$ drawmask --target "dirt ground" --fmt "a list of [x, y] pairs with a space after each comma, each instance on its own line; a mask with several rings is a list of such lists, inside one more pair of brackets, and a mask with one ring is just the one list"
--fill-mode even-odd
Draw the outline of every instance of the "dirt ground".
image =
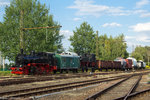
[[[118, 81], [120, 80], [116, 80], [116, 81], [107, 82], [94, 85], [82, 88], [77, 88], [72, 90], [60, 92], [55, 93], [48, 95], [50, 96], [42, 95], [40, 98], [38, 97], [39, 100], [82, 100], [86, 98], [94, 93], [96, 93], [96, 92], [105, 88]], [[0, 86], [0, 92], [16, 90], [31, 88], [44, 86], [60, 84], [72, 82], [74, 82], [88, 80], [99, 78], [103, 78], [115, 76], [122, 75], [137, 73], [140, 73], [138, 72], [126, 72], [122, 73], [115, 74], [103, 75], [94, 75], [94, 73], [92, 77], [87, 77], [73, 78], [57, 80], [48, 81], [38, 82], [28, 83], [16, 85], [4, 86]], [[146, 83], [148, 82], [146, 81], [150, 81], [149, 77], [147, 76], [143, 76], [142, 82], [144, 82], [140, 84], [143, 84], [145, 87], [145, 83], [147, 87], [147, 84], [149, 88], [150, 85]], [[147, 88], [146, 86], [145, 88]]]
[[100, 78], [104, 78], [109, 77], [121, 75], [132, 74], [130, 73], [120, 73], [118, 74], [101, 75], [96, 75], [92, 74], [94, 75], [90, 77], [84, 77], [74, 78], [64, 79], [60, 79], [48, 81], [35, 82], [31, 83], [20, 84], [14, 85], [4, 86], [0, 86], [0, 92], [10, 91], [15, 90], [25, 89], [37, 87], [41, 87], [46, 86], [53, 85], [66, 83], [73, 82], [81, 81], [95, 79]]
[[[58, 92], [54, 94], [49, 94], [48, 96], [44, 95], [40, 97], [39, 95], [38, 100], [84, 100], [88, 97], [92, 95], [105, 88], [106, 88], [111, 85], [121, 80], [116, 80], [114, 81], [102, 83], [95, 85], [83, 88], [74, 89], [69, 91], [63, 92]], [[136, 91], [140, 91], [145, 89], [150, 88], [150, 84], [148, 84], [148, 81], [150, 81], [150, 74], [148, 75], [143, 75], [143, 76], [139, 84], [139, 86], [136, 90]], [[138, 98], [136, 99], [132, 99], [134, 100], [138, 100]], [[144, 100], [146, 99], [142, 99], [140, 100]]]
[[[144, 75], [141, 80], [138, 87], [135, 92], [138, 92], [143, 90], [148, 89], [150, 88], [150, 83], [147, 82], [150, 82], [150, 74], [148, 75]], [[134, 97], [128, 100], [150, 100], [150, 91], [145, 93], [144, 93]]]
[[40, 98], [37, 100], [83, 100], [90, 96], [92, 95], [90, 94], [93, 94], [109, 86], [121, 80], [116, 80], [114, 81], [102, 83], [98, 83], [100, 84], [90, 86], [83, 88], [79, 88], [64, 92], [59, 92], [56, 94], [51, 95]]

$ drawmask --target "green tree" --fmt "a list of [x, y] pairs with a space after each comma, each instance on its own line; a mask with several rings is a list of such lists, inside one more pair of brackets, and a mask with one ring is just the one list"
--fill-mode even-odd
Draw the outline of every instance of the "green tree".
[[108, 37], [107, 36], [106, 34], [99, 36], [99, 59], [102, 60], [113, 60], [118, 57], [120, 57], [127, 58], [129, 54], [128, 53], [126, 50], [127, 46], [126, 47], [126, 43], [124, 43], [124, 36], [123, 34], [113, 38], [112, 36]]
[[143, 61], [148, 62], [148, 56], [150, 56], [150, 47], [148, 46], [143, 47], [141, 46], [137, 46], [133, 52], [132, 52], [131, 56], [137, 59], [138, 60], [145, 60]]
[[[3, 21], [0, 25], [0, 40], [1, 44], [0, 47], [0, 51], [2, 51], [5, 57], [6, 57], [9, 59], [14, 60], [14, 58], [16, 55], [16, 54], [20, 52], [20, 23], [21, 21], [23, 22], [23, 26], [22, 27], [26, 28], [39, 27], [54, 26], [58, 26], [59, 24], [53, 20], [53, 17], [50, 13], [49, 15], [49, 10], [50, 9], [46, 8], [45, 4], [41, 4], [39, 1], [35, 0], [12, 0], [9, 7], [6, 7], [5, 10], [4, 23]], [[54, 52], [54, 51], [61, 52], [63, 49], [61, 41], [63, 37], [63, 36], [59, 34], [59, 30], [61, 29], [57, 28], [58, 29], [52, 28], [54, 29], [40, 29], [28, 30], [24, 30], [23, 35], [23, 43], [24, 51], [28, 52], [27, 53], [33, 50], [37, 51], [41, 51]], [[21, 13], [20, 15], [21, 10], [23, 14], [23, 20], [20, 20], [21, 18]]]
[[[99, 58], [100, 60], [105, 60], [108, 59], [108, 55], [110, 55], [110, 54], [107, 54], [107, 51], [110, 51], [108, 49], [110, 49], [108, 44], [108, 38], [106, 34], [104, 34], [103, 36], [101, 35], [101, 36], [99, 36]], [[107, 49], [107, 50], [106, 50]]]
[[95, 45], [96, 41], [95, 43], [95, 38], [96, 34], [95, 36], [93, 29], [87, 22], [83, 22], [78, 29], [76, 26], [76, 30], [73, 31], [74, 35], [70, 37], [71, 44], [73, 48], [72, 48], [74, 52], [76, 52], [78, 54], [91, 53], [95, 53], [95, 47], [96, 49]]
[[125, 58], [129, 55], [125, 53], [127, 53], [126, 49], [127, 47], [127, 46], [124, 39], [124, 35], [122, 34], [120, 35], [119, 36], [115, 38], [115, 40], [116, 44], [115, 42], [116, 48], [116, 54], [117, 52], [116, 56], [118, 57], [122, 57]]

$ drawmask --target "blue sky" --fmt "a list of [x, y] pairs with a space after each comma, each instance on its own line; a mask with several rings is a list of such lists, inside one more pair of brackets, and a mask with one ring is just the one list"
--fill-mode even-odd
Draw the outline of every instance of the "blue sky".
[[[38, 0], [42, 3], [46, 3], [47, 8], [50, 8], [50, 14], [53, 14], [54, 18], [55, 21], [59, 22], [62, 26], [61, 31], [60, 31], [65, 37], [63, 40], [63, 45], [66, 50], [69, 48], [70, 44], [69, 40], [68, 42], [69, 37], [73, 35], [73, 30], [75, 30], [75, 27], [79, 27], [81, 23], [85, 21], [93, 27], [94, 31], [99, 31], [99, 35], [105, 34], [105, 32], [108, 36], [112, 35], [113, 36], [117, 36], [122, 33], [125, 35], [125, 38], [128, 48], [127, 47], [128, 52], [131, 52], [134, 46], [134, 48], [139, 45], [146, 46], [144, 45], [150, 46], [150, 0]], [[3, 21], [3, 16], [5, 13], [5, 6], [8, 5], [9, 7], [9, 4], [10, 0], [0, 0], [0, 21]]]

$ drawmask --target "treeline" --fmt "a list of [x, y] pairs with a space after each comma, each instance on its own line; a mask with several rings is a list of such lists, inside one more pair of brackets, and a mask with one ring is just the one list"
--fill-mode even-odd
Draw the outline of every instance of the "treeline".
[[131, 55], [138, 60], [142, 60], [148, 63], [150, 59], [150, 47], [148, 46], [143, 47], [141, 46], [137, 46], [134, 51], [133, 51]]
[[[43, 27], [52, 26], [57, 26], [61, 25], [57, 22], [53, 20], [53, 15], [49, 14], [49, 10], [50, 9], [46, 8], [45, 4], [41, 4], [38, 0], [11, 0], [10, 6], [8, 8], [8, 5], [5, 9], [4, 21], [0, 23], [0, 51], [2, 51], [2, 56], [10, 60], [14, 60], [16, 55], [20, 52], [21, 44], [20, 42], [23, 42], [23, 48], [26, 53], [28, 53], [33, 50], [37, 51], [50, 52], [62, 52], [63, 50], [62, 43], [61, 41], [63, 37], [60, 33], [59, 34], [60, 28], [46, 29], [39, 29], [27, 30], [23, 30], [23, 36], [21, 36], [22, 27], [23, 28]], [[23, 41], [19, 38], [22, 37], [23, 37]]]
[[[56, 21], [54, 21], [53, 16], [54, 15], [49, 14], [50, 10], [46, 8], [45, 4], [41, 4], [38, 0], [12, 0], [9, 7], [7, 6], [5, 9], [4, 21], [0, 23], [0, 51], [1, 51], [3, 55], [2, 56], [8, 59], [14, 61], [15, 57], [20, 51], [21, 45], [21, 41], [24, 48], [23, 48], [26, 53], [28, 53], [33, 50], [37, 51], [50, 52], [56, 52], [60, 53], [64, 50], [62, 44], [63, 35], [60, 35], [60, 28], [46, 29], [44, 29], [22, 30], [22, 28], [45, 27], [50, 26], [59, 26], [60, 24]], [[114, 37], [105, 35], [100, 35], [98, 36], [91, 26], [86, 22], [83, 22], [82, 24], [73, 31], [74, 35], [70, 37], [72, 48], [70, 48], [70, 51], [73, 51], [81, 55], [85, 53], [95, 53], [97, 58], [97, 59], [104, 60], [113, 60], [117, 57], [121, 57], [125, 58], [129, 56], [126, 50], [127, 46], [124, 40], [124, 35], [122, 34], [118, 36]], [[23, 36], [21, 36], [21, 31], [23, 31]], [[20, 38], [21, 37], [23, 37], [23, 43]]]
[[113, 60], [118, 57], [127, 58], [129, 55], [127, 51], [126, 50], [127, 46], [124, 40], [124, 35], [122, 34], [113, 38], [112, 36], [108, 37], [105, 33], [105, 35], [100, 35], [98, 41], [98, 45], [99, 49], [98, 52], [99, 50], [98, 55], [98, 59], [103, 60]]
[[72, 48], [70, 48], [70, 51], [73, 51], [79, 54], [80, 55], [84, 54], [95, 53], [97, 57], [97, 59], [104, 60], [113, 60], [117, 57], [121, 57], [126, 58], [129, 56], [128, 52], [126, 50], [127, 46], [124, 40], [124, 35], [122, 34], [116, 37], [111, 37], [113, 36], [108, 37], [106, 34], [98, 36], [91, 26], [86, 22], [84, 22], [79, 26], [81, 27], [75, 27], [77, 28], [73, 31], [74, 35], [70, 37], [71, 44]]

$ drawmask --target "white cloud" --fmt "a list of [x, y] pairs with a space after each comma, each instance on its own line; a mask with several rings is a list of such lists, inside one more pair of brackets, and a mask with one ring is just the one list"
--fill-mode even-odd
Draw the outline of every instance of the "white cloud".
[[68, 30], [60, 30], [60, 34], [63, 35], [64, 35], [65, 39], [69, 39], [70, 37], [70, 36], [74, 35], [72, 34], [74, 33]]
[[101, 26], [104, 27], [120, 27], [122, 25], [115, 22], [112, 23], [106, 23]]
[[[128, 10], [127, 10], [122, 7], [118, 7], [120, 6], [116, 7], [110, 6], [105, 5], [95, 4], [94, 0], [74, 0], [74, 5], [68, 7], [66, 8], [75, 9], [77, 10], [76, 15], [79, 16], [92, 16], [99, 17], [104, 15], [113, 16], [125, 16], [137, 14], [140, 17], [148, 17], [150, 16], [150, 12], [149, 12], [146, 10], [140, 10], [142, 9], [134, 10], [133, 9], [131, 10], [132, 9]], [[136, 3], [137, 8], [138, 7], [141, 7], [149, 3], [149, 1], [147, 0], [142, 0]]]
[[134, 36], [125, 36], [125, 40], [128, 42], [126, 42], [128, 47], [129, 48], [127, 48], [129, 52], [132, 52], [135, 47], [140, 45], [141, 46], [149, 46], [150, 44], [150, 39], [149, 35], [145, 34], [137, 34]]
[[144, 34], [138, 34], [135, 36], [125, 36], [125, 39], [128, 40], [133, 40], [135, 42], [133, 43], [138, 42], [150, 42], [150, 37], [148, 35]]
[[0, 1], [0, 6], [6, 6], [10, 5], [10, 2], [2, 1]]
[[[149, 36], [150, 32], [150, 22], [146, 22], [148, 23], [137, 23], [136, 25], [130, 26], [130, 30], [131, 28], [134, 33], [132, 34], [132, 36], [126, 36], [125, 38], [129, 47], [131, 47], [131, 45], [136, 45], [134, 46], [139, 45], [145, 46], [146, 45], [150, 45], [150, 34]], [[133, 36], [133, 34], [134, 34], [136, 35]]]
[[146, 23], [139, 23], [135, 25], [129, 27], [135, 32], [150, 32], [150, 22]]
[[133, 12], [132, 10], [133, 14], [137, 14], [141, 16], [139, 17], [150, 17], [150, 12], [149, 12], [146, 10], [133, 10]]
[[135, 37], [133, 36], [125, 36], [126, 41], [127, 40], [131, 39], [135, 39]]
[[70, 41], [67, 39], [71, 38], [69, 37], [73, 35], [73, 32], [72, 32], [68, 30], [60, 30], [60, 33], [62, 36], [63, 34], [65, 38], [62, 40], [63, 46], [65, 49], [66, 50], [68, 50], [70, 46]]
[[136, 8], [140, 8], [145, 5], [149, 4], [150, 2], [149, 0], [140, 0], [140, 1], [136, 3]]
[[75, 18], [72, 20], [77, 21], [81, 20], [81, 18]]
[[133, 13], [134, 14], [138, 14], [147, 13], [147, 11], [145, 10], [140, 10], [142, 9], [138, 10], [134, 10]]
[[144, 13], [139, 16], [141, 17], [150, 17], [150, 13]]
[[141, 35], [143, 36], [140, 35], [138, 36], [137, 36], [136, 40], [142, 42], [146, 42], [150, 43], [150, 37], [146, 35]]
[[123, 10], [123, 7], [113, 7], [104, 5], [100, 5], [94, 4], [94, 1], [92, 0], [75, 0], [74, 3], [74, 5], [68, 7], [68, 8], [73, 9], [77, 9], [78, 11], [77, 10], [76, 15], [81, 15], [81, 16], [85, 15], [89, 15], [99, 17], [99, 16], [107, 14], [107, 15], [120, 16], [125, 15], [129, 15], [127, 14], [131, 11], [127, 11]]

